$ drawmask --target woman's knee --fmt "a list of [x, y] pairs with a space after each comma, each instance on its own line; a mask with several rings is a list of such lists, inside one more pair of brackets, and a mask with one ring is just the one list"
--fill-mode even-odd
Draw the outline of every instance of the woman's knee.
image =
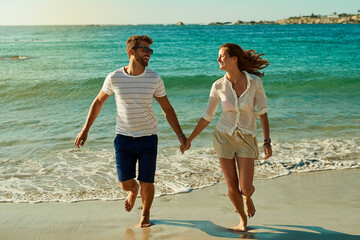
[[238, 181], [231, 181], [227, 183], [228, 189], [229, 194], [234, 193], [236, 193], [240, 191]]
[[242, 195], [244, 195], [246, 197], [251, 197], [253, 194], [255, 190], [255, 187], [252, 185], [248, 186], [242, 186], [241, 191]]

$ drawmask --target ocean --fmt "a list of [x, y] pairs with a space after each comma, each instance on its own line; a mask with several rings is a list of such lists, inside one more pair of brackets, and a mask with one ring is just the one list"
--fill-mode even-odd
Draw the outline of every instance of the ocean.
[[[128, 58], [125, 51], [127, 37], [136, 34], [148, 34], [154, 41], [152, 47], [154, 51], [148, 67], [160, 74], [164, 81], [168, 97], [176, 112], [184, 132], [188, 137], [206, 108], [211, 84], [226, 73], [219, 70], [217, 61], [219, 47], [225, 43], [232, 42], [264, 54], [271, 65], [264, 70], [263, 84], [268, 97], [270, 129], [274, 153], [270, 160], [256, 160], [255, 179], [271, 179], [298, 172], [360, 168], [360, 25], [237, 25], [219, 26], [196, 25], [78, 26], [32, 26], [0, 27], [0, 202], [28, 203], [49, 202], [73, 202], [89, 200], [113, 200], [122, 199], [127, 195], [118, 186], [115, 165], [113, 142], [115, 135], [115, 104], [113, 96], [109, 98], [91, 129], [85, 146], [79, 150], [73, 144], [75, 137], [81, 129], [92, 101], [100, 90], [107, 74], [128, 64]], [[212, 132], [221, 113], [221, 105], [211, 124], [192, 142], [192, 148], [182, 156], [177, 138], [166, 121], [158, 104], [155, 100], [153, 105], [159, 124], [159, 142], [156, 179], [156, 196], [181, 193], [212, 185], [220, 181], [223, 176], [212, 146]], [[257, 136], [260, 144], [263, 137], [259, 119]]]

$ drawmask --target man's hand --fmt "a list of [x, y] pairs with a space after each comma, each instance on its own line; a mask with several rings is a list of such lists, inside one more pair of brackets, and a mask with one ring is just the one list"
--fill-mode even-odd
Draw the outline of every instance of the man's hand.
[[179, 137], [179, 140], [182, 145], [184, 145], [185, 144], [187, 140], [186, 136], [182, 134], [183, 135]]
[[87, 131], [81, 131], [76, 138], [74, 143], [77, 148], [80, 148], [80, 146], [83, 146], [87, 139], [88, 133]]

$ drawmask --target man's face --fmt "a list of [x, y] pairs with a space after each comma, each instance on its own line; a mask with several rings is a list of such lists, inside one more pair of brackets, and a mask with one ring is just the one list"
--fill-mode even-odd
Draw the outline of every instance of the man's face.
[[152, 50], [150, 50], [150, 44], [145, 41], [141, 41], [138, 47], [136, 47], [135, 52], [135, 61], [139, 63], [140, 64], [145, 67], [148, 66], [148, 63], [152, 54]]

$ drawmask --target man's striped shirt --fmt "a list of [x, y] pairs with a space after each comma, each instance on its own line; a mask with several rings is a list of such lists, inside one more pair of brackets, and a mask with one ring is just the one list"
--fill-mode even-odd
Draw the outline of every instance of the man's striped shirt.
[[154, 96], [155, 97], [162, 97], [166, 95], [165, 89], [163, 81], [159, 75], [146, 67], [143, 74], [135, 76], [129, 75], [124, 71], [123, 67], [107, 75], [102, 88], [102, 89], [106, 94], [110, 95], [114, 94], [117, 108], [116, 127], [116, 134], [120, 134], [128, 136], [137, 137], [152, 135], [158, 133], [158, 126], [152, 106]]

